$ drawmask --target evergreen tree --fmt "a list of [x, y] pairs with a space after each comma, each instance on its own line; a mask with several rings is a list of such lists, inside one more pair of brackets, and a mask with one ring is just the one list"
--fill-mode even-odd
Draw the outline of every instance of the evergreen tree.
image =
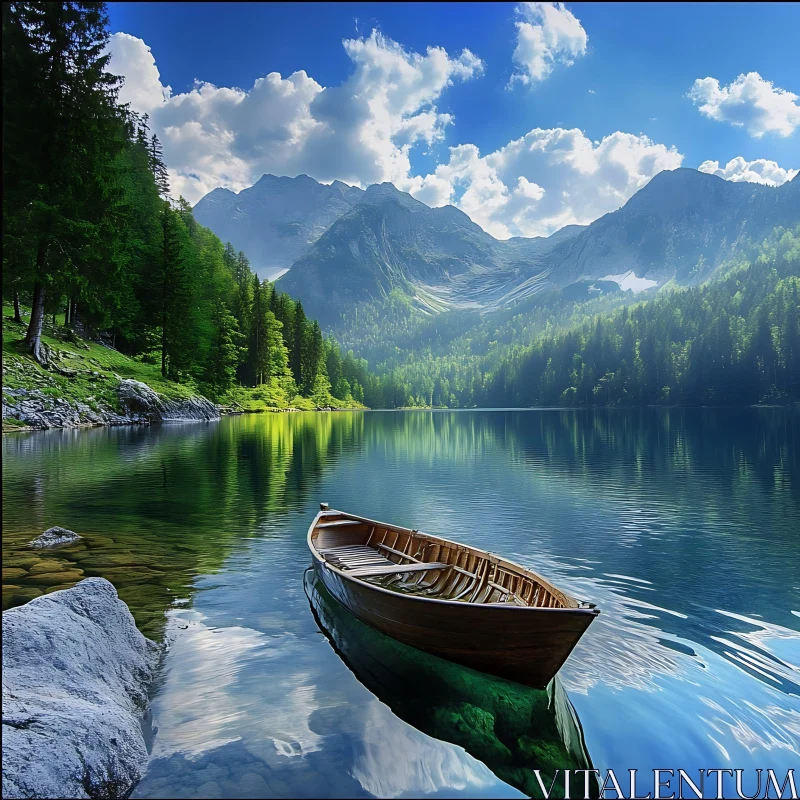
[[17, 272], [17, 277], [33, 285], [31, 316], [25, 342], [37, 361], [46, 361], [40, 338], [48, 296], [54, 293], [56, 301], [65, 286], [97, 287], [88, 280], [87, 270], [106, 263], [108, 238], [102, 231], [109, 226], [116, 187], [108, 168], [123, 141], [111, 132], [114, 125], [119, 126], [121, 117], [115, 102], [119, 79], [104, 71], [109, 57], [105, 51], [108, 42], [107, 17], [103, 4], [63, 2], [43, 3], [5, 3], [3, 11], [4, 33], [4, 227], [15, 257], [4, 264]]
[[293, 329], [290, 356], [290, 367], [299, 390], [302, 394], [306, 394], [312, 388], [309, 380], [310, 376], [309, 365], [309, 333], [307, 320], [301, 302], [297, 301], [294, 305]]
[[169, 195], [169, 186], [168, 171], [163, 159], [162, 145], [154, 132], [150, 139], [148, 150], [150, 168], [160, 195], [162, 198], [167, 199]]
[[213, 398], [219, 398], [234, 385], [237, 369], [243, 349], [240, 344], [241, 337], [235, 317], [229, 311], [222, 301], [218, 301], [214, 308], [214, 313], [211, 320], [213, 328], [213, 342], [202, 374], [202, 384]]

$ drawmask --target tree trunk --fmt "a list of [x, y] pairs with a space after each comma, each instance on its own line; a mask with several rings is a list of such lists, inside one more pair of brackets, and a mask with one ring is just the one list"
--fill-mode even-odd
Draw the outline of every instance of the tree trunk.
[[13, 297], [14, 315], [14, 321], [21, 324], [22, 320], [20, 311], [19, 294], [16, 290]]
[[24, 342], [26, 347], [36, 361], [41, 364], [46, 364], [46, 359], [42, 350], [41, 336], [44, 317], [45, 288], [38, 280], [34, 287], [30, 321]]
[[166, 377], [167, 372], [166, 365], [167, 345], [166, 324], [166, 317], [163, 315], [162, 320], [161, 355], [161, 368], [162, 376]]

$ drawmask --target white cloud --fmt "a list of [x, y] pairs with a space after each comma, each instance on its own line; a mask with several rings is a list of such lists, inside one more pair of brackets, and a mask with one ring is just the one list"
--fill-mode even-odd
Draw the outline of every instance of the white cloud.
[[[467, 50], [453, 57], [440, 47], [429, 47], [425, 55], [410, 52], [375, 31], [368, 37], [343, 41], [354, 71], [339, 87], [324, 87], [302, 70], [285, 77], [273, 72], [257, 80], [249, 90], [221, 87], [199, 81], [187, 92], [176, 94], [162, 84], [153, 56], [143, 40], [124, 34], [113, 35], [110, 71], [126, 76], [120, 99], [150, 115], [152, 127], [162, 140], [174, 195], [182, 194], [192, 203], [219, 185], [237, 191], [253, 184], [264, 173], [293, 176], [304, 173], [324, 182], [339, 180], [362, 187], [387, 180], [433, 207], [453, 203], [496, 237], [546, 235], [571, 222], [585, 224], [619, 207], [659, 171], [679, 167], [684, 157], [674, 148], [653, 142], [645, 136], [616, 132], [594, 142], [577, 129], [536, 129], [483, 157], [475, 145], [466, 143], [450, 148], [448, 160], [426, 176], [412, 174], [409, 154], [414, 146], [427, 147], [441, 141], [452, 117], [436, 108], [441, 95], [455, 80], [470, 80], [484, 69], [481, 60]], [[550, 13], [569, 14], [555, 6]]]
[[760, 183], [772, 186], [778, 186], [793, 179], [800, 171], [796, 169], [785, 169], [781, 167], [774, 161], [763, 159], [748, 161], [741, 157], [736, 157], [728, 162], [725, 167], [721, 167], [718, 161], [707, 160], [698, 167], [699, 171], [709, 173], [734, 182], [749, 182]]
[[645, 136], [616, 132], [593, 143], [579, 129], [534, 129], [494, 152], [481, 157], [477, 146], [467, 144], [451, 148], [449, 162], [438, 166], [433, 174], [411, 180], [410, 193], [432, 205], [455, 204], [496, 238], [547, 235], [568, 224], [587, 224], [602, 215], [618, 208], [660, 171], [680, 167], [683, 157], [675, 148], [655, 143]]
[[[161, 105], [171, 94], [171, 88], [162, 86], [160, 79], [160, 74], [150, 49], [142, 40], [125, 33], [116, 33], [111, 37], [113, 41], [113, 66], [124, 65], [125, 71], [117, 70], [115, 74], [132, 75], [132, 79], [126, 78], [119, 95], [120, 103], [129, 103], [133, 108], [141, 113], [149, 113], [152, 109]], [[110, 66], [109, 71], [115, 72]]]
[[579, 20], [561, 2], [523, 2], [515, 10], [520, 19], [516, 22], [517, 42], [512, 59], [519, 69], [512, 77], [512, 82], [517, 81], [528, 84], [543, 80], [552, 72], [556, 62], [569, 66], [579, 57], [586, 54], [588, 37]]
[[173, 191], [193, 202], [218, 185], [240, 191], [264, 174], [295, 175], [304, 172], [321, 181], [341, 180], [363, 186], [380, 181], [403, 181], [410, 172], [409, 152], [418, 143], [429, 145], [441, 140], [452, 116], [439, 112], [435, 104], [442, 92], [456, 80], [467, 80], [482, 73], [483, 61], [466, 49], [454, 59], [442, 48], [429, 47], [425, 56], [407, 50], [374, 30], [371, 36], [342, 42], [356, 70], [340, 87], [325, 88], [301, 70], [285, 78], [275, 72], [257, 80], [249, 91], [220, 87], [199, 80], [189, 92], [175, 95], [161, 84], [158, 69], [146, 43], [122, 32], [111, 36], [109, 71], [126, 77], [119, 99], [151, 117], [151, 125], [163, 143], [165, 159], [170, 168]]
[[751, 72], [746, 75], [741, 74], [729, 86], [721, 86], [717, 79], [709, 77], [695, 81], [688, 95], [703, 114], [715, 120], [727, 122], [735, 126], [744, 127], [751, 136], [758, 138], [767, 133], [773, 133], [785, 137], [791, 135], [800, 125], [800, 107], [797, 103], [798, 98], [796, 94], [773, 86], [772, 82], [765, 80], [756, 72]]

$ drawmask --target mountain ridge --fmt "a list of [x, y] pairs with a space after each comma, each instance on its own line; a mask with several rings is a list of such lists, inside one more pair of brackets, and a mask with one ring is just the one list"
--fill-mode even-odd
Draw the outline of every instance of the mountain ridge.
[[[494, 310], [507, 307], [539, 291], [630, 272], [661, 285], [670, 280], [689, 285], [706, 279], [744, 243], [759, 240], [777, 225], [791, 225], [800, 220], [800, 182], [796, 178], [780, 187], [730, 181], [686, 167], [660, 172], [622, 206], [586, 226], [568, 225], [547, 237], [495, 239], [455, 206], [431, 208], [389, 183], [373, 184], [364, 190], [338, 182], [322, 185], [305, 174], [292, 178], [267, 175], [238, 194], [222, 189], [214, 190], [195, 206], [198, 220], [245, 251], [263, 275], [280, 280], [280, 288], [301, 299], [313, 315], [331, 326], [360, 302], [379, 300], [398, 290], [426, 314], [453, 309]], [[216, 211], [228, 220], [211, 224]]]

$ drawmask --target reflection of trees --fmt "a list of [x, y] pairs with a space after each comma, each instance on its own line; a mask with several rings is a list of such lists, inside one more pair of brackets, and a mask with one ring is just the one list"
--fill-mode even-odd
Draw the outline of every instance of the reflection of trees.
[[676, 486], [687, 477], [686, 470], [702, 474], [711, 472], [720, 489], [734, 494], [745, 482], [758, 485], [765, 492], [790, 490], [800, 494], [800, 464], [796, 454], [800, 428], [800, 415], [780, 409], [665, 409], [647, 408], [627, 410], [559, 410], [504, 412], [478, 411], [439, 411], [373, 412], [368, 415], [369, 424], [363, 427], [364, 443], [371, 451], [402, 452], [411, 459], [467, 461], [497, 447], [507, 449], [511, 455], [535, 462], [576, 479], [610, 476], [627, 481], [638, 480], [644, 471], [671, 479]]
[[[4, 526], [3, 558], [31, 557], [24, 543], [53, 523], [73, 528], [86, 537], [73, 547], [40, 555], [49, 565], [47, 576], [65, 570], [65, 584], [74, 582], [74, 569], [111, 579], [145, 631], [157, 636], [163, 627], [163, 611], [175, 598], [187, 595], [195, 575], [216, 571], [241, 537], [256, 532], [268, 513], [297, 506], [325, 469], [341, 455], [351, 453], [363, 427], [363, 414], [335, 413], [327, 414], [270, 414], [235, 417], [219, 425], [169, 425], [148, 429], [96, 429], [88, 431], [62, 431], [3, 439]], [[15, 605], [56, 584], [38, 582], [34, 574], [16, 575], [3, 583], [21, 587], [4, 591], [4, 607]]]
[[[239, 540], [256, 532], [270, 513], [300, 507], [321, 476], [340, 459], [450, 466], [453, 477], [481, 456], [496, 455], [510, 464], [523, 463], [531, 480], [556, 480], [573, 485], [583, 496], [626, 503], [650, 500], [646, 493], [655, 485], [669, 508], [712, 526], [734, 511], [744, 519], [752, 517], [754, 496], [795, 514], [800, 484], [796, 451], [798, 414], [779, 410], [638, 409], [630, 410], [495, 412], [440, 411], [249, 415], [225, 419], [221, 424], [164, 425], [160, 427], [56, 431], [26, 436], [5, 436], [3, 442], [4, 556], [18, 554], [24, 542], [54, 523], [74, 528], [87, 537], [82, 545], [42, 557], [65, 569], [77, 565], [86, 573], [110, 577], [148, 630], [161, 625], [163, 609], [177, 596], [185, 596], [196, 574], [216, 571]], [[759, 537], [780, 535], [754, 526], [752, 534], [742, 533], [729, 546], [758, 546]], [[646, 535], [653, 519], [631, 514], [625, 536]], [[4, 594], [4, 603], [16, 604], [30, 595], [31, 575], [12, 579], [27, 592]]]

